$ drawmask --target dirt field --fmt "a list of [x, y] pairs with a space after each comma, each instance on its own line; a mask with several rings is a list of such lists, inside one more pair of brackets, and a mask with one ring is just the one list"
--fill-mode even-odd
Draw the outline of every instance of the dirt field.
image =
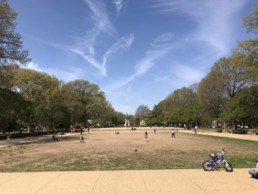
[[224, 148], [226, 149], [225, 157], [234, 167], [243, 168], [254, 167], [258, 154], [258, 142], [223, 138], [207, 137], [191, 134], [181, 134], [171, 139], [171, 130], [157, 130], [156, 135], [151, 129], [147, 129], [149, 135], [148, 139], [144, 139], [144, 131], [130, 131], [120, 130], [120, 134], [116, 136], [115, 131], [98, 131], [94, 130], [89, 133], [84, 132], [85, 143], [80, 143], [78, 133], [65, 135], [59, 138], [60, 141], [52, 141], [51, 136], [36, 137], [0, 142], [0, 172], [38, 171], [81, 170], [114, 170], [137, 169], [178, 169], [201, 168], [201, 163], [205, 160], [209, 159], [208, 154], [213, 152], [217, 152]]

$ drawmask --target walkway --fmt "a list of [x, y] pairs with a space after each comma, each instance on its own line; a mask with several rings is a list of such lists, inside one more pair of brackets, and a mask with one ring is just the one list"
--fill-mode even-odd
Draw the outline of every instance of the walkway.
[[[221, 137], [225, 137], [237, 139], [247, 140], [258, 141], [258, 135], [243, 134], [239, 134], [225, 133], [213, 132], [209, 132], [197, 131], [197, 134], [202, 135], [207, 135]], [[193, 131], [184, 130], [180, 130], [180, 132], [185, 133], [195, 134], [194, 133]]]
[[67, 172], [44, 172], [22, 173], [0, 173], [0, 193], [3, 194], [79, 194], [102, 193], [108, 193], [106, 194], [116, 193], [127, 194], [125, 193], [146, 194], [155, 193], [166, 194], [170, 193], [181, 194], [236, 194], [258, 194], [258, 180], [249, 177], [248, 169], [236, 169], [231, 173], [225, 172], [224, 170], [208, 172], [198, 169], [194, 170], [157, 170], [121, 171], [101, 171]]

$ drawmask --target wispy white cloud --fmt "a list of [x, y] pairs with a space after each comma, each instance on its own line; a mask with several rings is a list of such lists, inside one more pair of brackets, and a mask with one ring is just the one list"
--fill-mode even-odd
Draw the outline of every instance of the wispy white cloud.
[[167, 54], [173, 48], [179, 47], [177, 43], [173, 43], [172, 40], [173, 34], [169, 33], [167, 33], [159, 36], [151, 43], [151, 47], [149, 49], [146, 53], [144, 57], [137, 63], [135, 67], [135, 71], [134, 75], [131, 76], [132, 80], [137, 76], [139, 76], [145, 73], [149, 70], [154, 66], [155, 66], [155, 61], [160, 58]]
[[99, 62], [93, 55], [93, 54], [86, 52], [84, 54], [83, 50], [84, 48], [76, 48], [69, 49], [73, 52], [79, 55], [85, 59], [88, 63], [100, 71], [103, 76], [105, 76], [107, 75], [107, 71], [106, 64], [108, 59], [113, 55], [117, 53], [121, 50], [126, 50], [130, 48], [134, 40], [134, 34], [130, 34], [130, 35], [121, 38], [116, 42], [108, 49], [107, 50], [103, 56], [102, 62]]
[[103, 32], [109, 34], [116, 34], [116, 31], [113, 25], [108, 16], [107, 11], [105, 5], [102, 0], [97, 0], [93, 1], [89, 0], [85, 0], [86, 5], [88, 6], [92, 13], [90, 17], [92, 22], [92, 29], [90, 29], [82, 39], [82, 37], [76, 38], [78, 39], [76, 47], [83, 51], [86, 55], [93, 57], [95, 53], [95, 43], [99, 35]]
[[105, 5], [102, 0], [93, 0], [95, 1], [89, 0], [85, 0], [85, 2], [88, 6], [92, 12], [92, 14], [91, 18], [93, 22], [96, 27], [97, 30], [104, 31], [110, 34], [115, 33], [116, 33], [116, 31], [114, 27], [107, 14], [107, 11]]
[[85, 54], [81, 51], [77, 49], [71, 49], [71, 51], [79, 55], [84, 59], [90, 64], [101, 72], [102, 75], [106, 75], [106, 70], [105, 66], [97, 61], [92, 57], [86, 54]]
[[221, 54], [226, 54], [231, 51], [229, 46], [231, 38], [234, 33], [231, 28], [234, 23], [234, 13], [238, 11], [246, 2], [246, 0], [238, 0], [234, 1], [230, 0], [218, 0], [214, 1], [208, 0], [191, 0], [193, 1], [185, 0], [157, 0], [156, 6], [160, 13], [165, 14], [173, 14], [178, 12], [191, 16], [190, 20], [196, 21], [196, 27], [195, 32], [191, 33], [191, 39], [193, 39], [206, 42], [214, 48]]
[[[95, 45], [98, 38], [101, 34], [103, 32], [107, 33], [111, 35], [117, 33], [113, 25], [108, 16], [107, 11], [105, 5], [102, 0], [94, 0], [96, 1], [89, 0], [85, 0], [85, 2], [90, 9], [92, 13], [91, 18], [93, 22], [94, 27], [90, 30], [89, 30], [84, 38], [78, 38], [78, 42], [74, 49], [73, 47], [69, 50], [79, 55], [95, 68], [100, 71], [103, 76], [107, 76], [107, 69], [106, 65], [109, 58], [121, 50], [126, 50], [130, 47], [134, 40], [134, 34], [129, 35], [121, 38], [108, 48], [104, 54], [102, 60], [96, 59], [95, 52], [97, 49]], [[122, 0], [118, 0], [114, 2], [119, 10], [121, 9], [122, 5]]]
[[[62, 44], [46, 41], [42, 42], [49, 46], [63, 50], [72, 52], [79, 55], [92, 66], [98, 70], [99, 70], [102, 75], [105, 76], [107, 75], [107, 68], [106, 66], [108, 59], [122, 50], [126, 50], [129, 49], [134, 41], [134, 35], [133, 33], [126, 36], [122, 37], [109, 47], [103, 55], [101, 60], [97, 59], [95, 55], [95, 50], [97, 50], [95, 45], [98, 38], [103, 32], [111, 35], [117, 33], [113, 25], [108, 16], [107, 11], [105, 5], [102, 0], [97, 0], [93, 1], [89, 0], [84, 0], [86, 4], [92, 12], [91, 19], [93, 27], [88, 31], [84, 37], [76, 37], [76, 41], [75, 46], [67, 46]], [[120, 10], [122, 6], [122, 0], [118, 0], [114, 2]]]
[[130, 34], [130, 35], [121, 38], [108, 49], [105, 53], [103, 57], [103, 65], [105, 65], [107, 61], [107, 60], [111, 55], [115, 54], [121, 50], [126, 50], [131, 47], [131, 46], [134, 41], [134, 34]]
[[173, 43], [172, 39], [174, 35], [170, 33], [166, 33], [159, 36], [150, 44], [150, 48], [146, 51], [145, 56], [140, 60], [137, 63], [134, 68], [134, 73], [126, 78], [124, 78], [111, 85], [107, 87], [106, 92], [113, 92], [113, 91], [123, 87], [128, 84], [135, 79], [135, 78], [144, 74], [154, 67], [156, 65], [156, 61], [161, 58], [168, 54], [173, 48], [177, 48], [181, 45], [178, 43]]
[[198, 69], [198, 68], [187, 66], [183, 64], [174, 64], [172, 69], [170, 70], [173, 72], [173, 76], [178, 80], [180, 80], [181, 83], [185, 83], [186, 86], [193, 83], [198, 82], [201, 80], [201, 79], [206, 73]]
[[114, 0], [113, 3], [115, 4], [116, 8], [117, 16], [119, 16], [121, 8], [122, 8], [122, 1], [124, 0]]
[[184, 86], [188, 86], [192, 84], [192, 83], [199, 82], [203, 77], [206, 74], [204, 70], [194, 67], [188, 66], [185, 64], [174, 62], [170, 62], [169, 68], [167, 68], [165, 73], [155, 75], [153, 80], [148, 83], [148, 85], [159, 84], [161, 83], [164, 84], [172, 86], [175, 88], [179, 88]]

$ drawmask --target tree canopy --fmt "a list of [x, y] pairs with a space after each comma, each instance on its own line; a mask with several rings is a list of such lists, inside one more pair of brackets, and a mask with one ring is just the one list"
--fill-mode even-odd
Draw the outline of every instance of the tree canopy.
[[16, 24], [16, 20], [17, 14], [9, 5], [7, 0], [0, 0], [0, 65], [6, 65], [10, 63], [23, 64], [27, 64], [30, 60], [28, 57], [28, 51], [24, 50], [22, 50], [22, 41], [21, 36], [19, 33], [15, 32]]

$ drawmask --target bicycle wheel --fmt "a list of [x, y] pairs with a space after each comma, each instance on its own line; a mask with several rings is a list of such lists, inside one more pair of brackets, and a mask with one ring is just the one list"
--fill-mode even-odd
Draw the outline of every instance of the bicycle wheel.
[[212, 166], [210, 162], [208, 161], [204, 161], [202, 164], [203, 169], [206, 171], [211, 171], [212, 170]]
[[224, 167], [226, 172], [233, 172], [233, 168], [231, 164], [227, 162], [225, 164], [224, 162]]

